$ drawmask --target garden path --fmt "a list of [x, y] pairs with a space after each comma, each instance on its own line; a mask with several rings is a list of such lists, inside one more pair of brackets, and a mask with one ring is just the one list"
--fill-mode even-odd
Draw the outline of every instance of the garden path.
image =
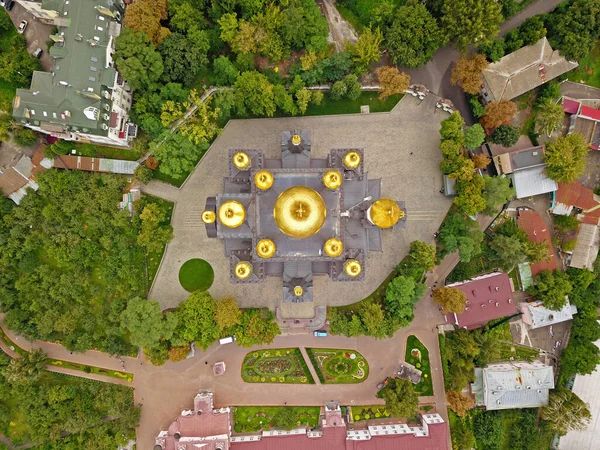
[[301, 347], [299, 348], [300, 350], [303, 358], [314, 380], [316, 385], [320, 385], [321, 383], [319, 379], [318, 375], [306, 351], [306, 347]]

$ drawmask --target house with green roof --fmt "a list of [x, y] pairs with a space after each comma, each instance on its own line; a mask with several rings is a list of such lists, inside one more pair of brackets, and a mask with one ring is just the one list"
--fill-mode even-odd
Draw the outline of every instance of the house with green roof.
[[50, 72], [34, 71], [30, 89], [17, 89], [13, 105], [13, 115], [19, 124], [60, 139], [128, 147], [137, 134], [137, 126], [130, 122], [128, 114], [132, 103], [131, 89], [115, 68], [113, 58], [115, 42], [121, 31], [122, 4], [108, 0], [45, 0], [40, 3], [19, 0], [36, 18], [58, 26], [58, 33], [49, 37], [55, 42], [48, 52], [55, 62]]

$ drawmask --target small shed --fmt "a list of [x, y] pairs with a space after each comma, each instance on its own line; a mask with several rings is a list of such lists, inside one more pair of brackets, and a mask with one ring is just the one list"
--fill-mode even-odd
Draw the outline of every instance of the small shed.
[[449, 178], [448, 175], [444, 174], [443, 177], [443, 183], [444, 195], [448, 197], [453, 197], [457, 195], [456, 186], [456, 181], [452, 179]]

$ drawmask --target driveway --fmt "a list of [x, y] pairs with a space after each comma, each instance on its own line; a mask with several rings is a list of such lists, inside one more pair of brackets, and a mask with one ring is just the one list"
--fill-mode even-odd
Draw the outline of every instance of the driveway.
[[24, 36], [27, 42], [27, 50], [31, 55], [38, 47], [42, 48], [44, 53], [40, 59], [42, 66], [45, 71], [50, 71], [53, 64], [53, 60], [48, 54], [46, 45], [52, 30], [52, 26], [41, 23], [34, 18], [33, 15], [26, 11], [19, 3], [15, 2], [13, 9], [9, 13], [11, 19], [17, 28], [21, 20], [25, 20], [29, 23], [25, 31]]
[[567, 81], [563, 82], [560, 86], [561, 94], [564, 96], [579, 100], [600, 100], [600, 89], [580, 83], [576, 82], [577, 80], [573, 81]]

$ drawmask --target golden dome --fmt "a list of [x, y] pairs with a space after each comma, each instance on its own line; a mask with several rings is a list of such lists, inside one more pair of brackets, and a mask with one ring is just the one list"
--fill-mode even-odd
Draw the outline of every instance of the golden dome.
[[301, 286], [298, 286], [294, 287], [294, 295], [298, 297], [302, 296], [303, 294], [303, 288]]
[[236, 153], [235, 153], [232, 159], [234, 166], [239, 170], [244, 170], [248, 168], [251, 162], [250, 156], [245, 152], [241, 151], [240, 151]]
[[261, 170], [255, 173], [254, 180], [255, 184], [259, 189], [264, 190], [268, 190], [272, 185], [274, 181], [273, 175], [270, 171], [266, 170]]
[[249, 262], [245, 261], [242, 261], [237, 263], [234, 269], [234, 273], [236, 277], [236, 278], [241, 279], [243, 280], [248, 278], [252, 273], [252, 266]]
[[336, 238], [330, 238], [325, 242], [324, 247], [324, 251], [327, 256], [333, 257], [337, 257], [341, 255], [344, 251], [344, 247], [342, 241]]
[[326, 215], [326, 209], [325, 204], [320, 194], [314, 190], [306, 186], [294, 186], [282, 192], [277, 199], [274, 206], [274, 219], [281, 232], [293, 238], [304, 238], [312, 236], [320, 230], [324, 223]]
[[298, 134], [294, 134], [291, 139], [293, 145], [298, 145], [301, 143], [302, 139], [300, 135]]
[[388, 198], [381, 198], [372, 204], [369, 210], [369, 217], [372, 223], [381, 228], [389, 228], [395, 225], [398, 221], [404, 217], [404, 213], [396, 202]]
[[342, 183], [342, 177], [340, 173], [336, 170], [329, 170], [324, 174], [323, 178], [323, 182], [326, 187], [332, 190], [334, 190], [340, 187]]
[[276, 251], [276, 247], [273, 241], [269, 239], [263, 239], [258, 242], [256, 248], [256, 252], [259, 257], [266, 259], [270, 258], [274, 255]]
[[352, 169], [356, 168], [360, 165], [361, 161], [361, 154], [355, 151], [349, 151], [344, 155], [344, 159], [343, 160], [344, 164], [347, 168]]
[[244, 206], [239, 202], [235, 200], [227, 200], [219, 206], [218, 217], [221, 224], [229, 228], [236, 228], [240, 226], [244, 223], [246, 216], [246, 212]]
[[352, 278], [354, 278], [360, 275], [362, 271], [362, 266], [360, 262], [354, 259], [350, 259], [345, 262], [344, 267], [344, 271], [346, 275]]
[[204, 210], [201, 216], [202, 220], [205, 224], [210, 224], [214, 223], [216, 219], [216, 215], [214, 211], [210, 210], [206, 210], [205, 212]]

